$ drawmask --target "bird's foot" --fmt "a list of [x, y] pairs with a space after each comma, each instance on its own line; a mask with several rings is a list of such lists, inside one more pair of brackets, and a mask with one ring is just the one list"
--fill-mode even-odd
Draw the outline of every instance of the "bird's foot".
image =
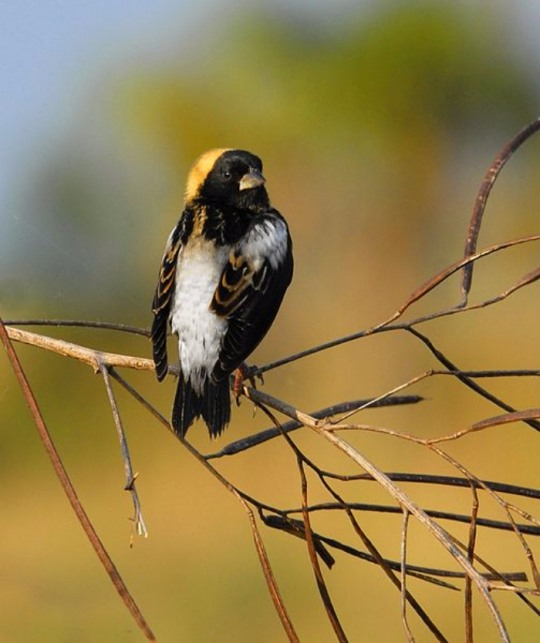
[[261, 374], [256, 375], [257, 367], [255, 366], [249, 366], [244, 362], [234, 371], [233, 392], [237, 405], [239, 405], [244, 381], [248, 380], [253, 388], [257, 389], [255, 378], [256, 376], [263, 383], [263, 378]]

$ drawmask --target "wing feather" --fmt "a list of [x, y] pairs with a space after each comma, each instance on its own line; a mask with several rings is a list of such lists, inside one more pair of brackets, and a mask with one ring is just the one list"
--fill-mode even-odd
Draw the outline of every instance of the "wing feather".
[[261, 221], [254, 224], [252, 230], [241, 243], [232, 251], [228, 262], [223, 271], [210, 308], [219, 315], [227, 318], [229, 323], [222, 345], [218, 361], [211, 376], [217, 381], [226, 377], [243, 362], [261, 341], [274, 320], [291, 279], [293, 270], [292, 245], [286, 223], [275, 210]]
[[187, 234], [186, 214], [185, 212], [169, 236], [162, 259], [158, 278], [158, 282], [153, 299], [152, 310], [154, 317], [151, 332], [151, 338], [153, 346], [153, 356], [158, 380], [161, 381], [167, 373], [168, 366], [167, 349], [167, 334], [170, 311], [174, 290], [178, 258]]

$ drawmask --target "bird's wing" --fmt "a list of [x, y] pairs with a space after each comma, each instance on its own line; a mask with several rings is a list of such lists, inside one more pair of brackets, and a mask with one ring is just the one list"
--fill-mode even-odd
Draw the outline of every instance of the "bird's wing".
[[273, 215], [253, 224], [247, 234], [231, 253], [213, 297], [211, 308], [217, 315], [227, 318], [228, 324], [217, 363], [212, 374], [215, 380], [220, 380], [228, 375], [243, 362], [259, 343], [267, 332], [277, 313], [286, 290], [292, 278], [293, 264], [291, 242], [286, 224], [280, 216]]
[[181, 252], [183, 234], [185, 227], [183, 217], [169, 236], [160, 267], [158, 281], [153, 300], [152, 307], [154, 318], [151, 330], [151, 338], [153, 346], [153, 356], [158, 380], [161, 381], [167, 373], [168, 364], [167, 355], [167, 334], [171, 303], [174, 292], [175, 279], [179, 253]]

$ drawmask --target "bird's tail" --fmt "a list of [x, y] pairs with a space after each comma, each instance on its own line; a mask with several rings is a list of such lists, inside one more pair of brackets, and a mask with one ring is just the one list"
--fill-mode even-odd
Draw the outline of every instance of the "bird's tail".
[[203, 418], [208, 428], [211, 437], [216, 437], [220, 435], [230, 421], [231, 409], [229, 382], [227, 377], [223, 380], [215, 383], [207, 380], [205, 386], [202, 413]]
[[183, 438], [191, 425], [202, 413], [203, 399], [193, 388], [190, 382], [185, 379], [181, 372], [178, 381], [176, 393], [173, 406], [172, 419], [173, 430]]
[[211, 437], [216, 437], [223, 431], [230, 420], [231, 409], [230, 404], [230, 395], [228, 379], [215, 383], [207, 379], [205, 382], [203, 396], [196, 392], [190, 383], [180, 374], [173, 406], [172, 424], [176, 433], [184, 437], [188, 429], [195, 420], [202, 415], [207, 426]]

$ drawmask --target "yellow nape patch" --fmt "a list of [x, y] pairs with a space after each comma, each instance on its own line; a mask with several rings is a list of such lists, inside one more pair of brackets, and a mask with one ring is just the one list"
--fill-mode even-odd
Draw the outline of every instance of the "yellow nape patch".
[[186, 185], [185, 196], [186, 203], [188, 203], [196, 197], [202, 184], [218, 159], [224, 152], [228, 151], [233, 148], [216, 148], [203, 153], [196, 161], [189, 172]]

